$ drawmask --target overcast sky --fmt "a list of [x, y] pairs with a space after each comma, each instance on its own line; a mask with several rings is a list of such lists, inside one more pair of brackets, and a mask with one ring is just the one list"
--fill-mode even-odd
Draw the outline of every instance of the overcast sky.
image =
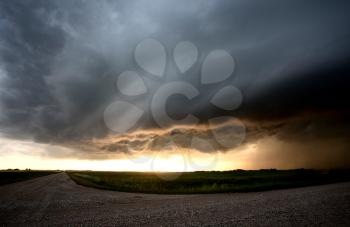
[[[168, 128], [157, 131], [158, 124], [151, 116], [150, 104], [152, 97], [159, 87], [173, 81], [185, 81], [194, 86], [201, 95], [191, 100], [178, 96], [172, 97], [167, 105], [167, 112], [176, 119], [192, 114], [204, 124], [213, 118], [223, 116], [235, 116], [243, 122], [247, 131], [242, 146], [250, 144], [263, 144], [259, 154], [253, 157], [255, 163], [270, 163], [270, 159], [287, 165], [295, 159], [299, 167], [350, 167], [349, 143], [350, 129], [349, 113], [350, 31], [350, 2], [346, 0], [319, 1], [285, 0], [252, 1], [238, 0], [216, 1], [73, 1], [63, 0], [51, 1], [41, 0], [25, 1], [0, 1], [0, 136], [12, 140], [33, 142], [39, 144], [69, 147], [77, 152], [68, 153], [70, 157], [94, 159], [93, 153], [99, 150], [107, 154], [125, 152], [125, 143], [137, 149], [144, 148], [159, 150], [167, 143], [169, 138], [178, 138], [180, 147], [189, 147], [184, 138], [196, 135], [210, 142], [207, 129], [185, 125], [170, 124]], [[103, 118], [105, 109], [115, 100], [125, 100], [133, 103], [145, 110], [145, 115], [130, 132], [122, 136], [111, 131], [106, 125]], [[165, 47], [167, 61], [164, 78], [156, 78], [140, 68], [134, 57], [135, 48], [142, 41], [150, 38], [157, 40]], [[231, 77], [216, 84], [204, 85], [200, 83], [202, 63], [210, 52], [218, 49], [225, 50], [234, 58], [235, 67]], [[125, 70], [133, 70], [142, 76], [148, 90], [148, 96], [126, 97], [116, 88], [116, 80]], [[198, 61], [182, 76], [172, 58], [174, 47], [181, 41], [189, 41], [197, 47], [199, 55]], [[208, 102], [216, 92], [228, 85], [233, 85], [241, 91], [243, 100], [238, 109], [226, 112]], [[238, 148], [234, 146], [224, 148], [214, 145], [212, 149], [227, 152]], [[62, 151], [54, 149], [58, 157]], [[200, 147], [200, 151], [211, 152]]]

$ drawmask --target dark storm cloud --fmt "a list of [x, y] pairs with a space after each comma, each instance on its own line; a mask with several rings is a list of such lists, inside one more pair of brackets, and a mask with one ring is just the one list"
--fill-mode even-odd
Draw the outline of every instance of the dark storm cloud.
[[[173, 47], [180, 41], [189, 40], [198, 47], [201, 60], [192, 67], [184, 79], [196, 86], [202, 94], [201, 98], [189, 101], [179, 97], [172, 97], [168, 107], [171, 116], [180, 117], [191, 111], [204, 122], [210, 118], [223, 115], [233, 115], [254, 123], [255, 133], [251, 133], [249, 138], [260, 138], [262, 133], [286, 134], [283, 138], [304, 132], [303, 127], [291, 131], [277, 125], [294, 124], [291, 119], [296, 116], [305, 116], [305, 112], [313, 114], [333, 112], [344, 115], [349, 112], [346, 98], [348, 93], [350, 48], [350, 28], [349, 1], [283, 1], [277, 0], [263, 1], [188, 1], [184, 2], [166, 1], [78, 1], [14, 1], [0, 2], [0, 132], [13, 137], [31, 138], [41, 142], [66, 143], [70, 141], [84, 141], [94, 138], [103, 138], [110, 133], [103, 121], [103, 111], [112, 100], [128, 99], [115, 90], [115, 78], [125, 70], [138, 70], [133, 58], [134, 47], [143, 39], [151, 37], [158, 39], [165, 45], [168, 59], [172, 56]], [[226, 49], [234, 56], [237, 66], [233, 77], [220, 84], [203, 86], [199, 82], [201, 62], [212, 49]], [[232, 84], [242, 89], [244, 100], [242, 107], [236, 111], [220, 111], [207, 102], [222, 86]], [[144, 79], [151, 93], [162, 83], [180, 78], [171, 58], [166, 72], [169, 76], [159, 83], [151, 78]], [[349, 124], [321, 124], [318, 131], [325, 131], [337, 127], [345, 135]], [[142, 128], [152, 128], [156, 125], [147, 114], [141, 123]], [[122, 143], [113, 143], [102, 148], [110, 151], [123, 150]], [[150, 100], [129, 99], [147, 110]], [[147, 143], [139, 138], [128, 142], [140, 148]], [[278, 133], [270, 128], [264, 129], [265, 122], [279, 129]], [[193, 133], [189, 131], [182, 135]]]
[[271, 124], [263, 129], [269, 133], [262, 133], [261, 136], [254, 140], [253, 144], [258, 147], [258, 152], [250, 158], [251, 168], [282, 168], [286, 169], [297, 168], [349, 168], [350, 164], [349, 142], [350, 128], [350, 123], [347, 116], [331, 113], [318, 115], [310, 114], [298, 117], [273, 126]]
[[47, 22], [49, 14], [53, 12], [54, 6], [50, 3], [46, 1], [25, 2], [21, 1], [1, 2], [0, 12], [1, 50], [1, 67], [2, 71], [1, 86], [1, 97], [2, 107], [1, 111], [5, 119], [1, 122], [3, 127], [11, 133], [20, 134], [32, 134], [49, 133], [49, 131], [55, 131], [57, 127], [54, 123], [56, 119], [52, 119], [52, 116], [56, 117], [55, 112], [59, 111], [51, 92], [45, 81], [45, 77], [49, 75], [52, 67], [55, 56], [60, 52], [64, 45], [65, 39], [63, 31], [56, 26], [50, 26]]

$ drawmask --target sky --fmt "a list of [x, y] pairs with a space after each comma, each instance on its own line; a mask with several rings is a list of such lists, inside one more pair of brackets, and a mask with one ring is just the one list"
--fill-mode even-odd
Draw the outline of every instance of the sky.
[[349, 78], [350, 66], [350, 2], [345, 0], [321, 1], [282, 0], [254, 1], [237, 0], [201, 1], [122, 1], [15, 0], [0, 2], [0, 168], [129, 170], [142, 171], [178, 171], [277, 168], [350, 168]]

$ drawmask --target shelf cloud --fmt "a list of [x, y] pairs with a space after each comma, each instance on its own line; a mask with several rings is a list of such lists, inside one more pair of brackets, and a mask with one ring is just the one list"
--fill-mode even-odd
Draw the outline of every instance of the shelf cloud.
[[[205, 153], [234, 151], [248, 144], [259, 144], [263, 141], [274, 141], [269, 152], [265, 145], [255, 162], [265, 162], [273, 156], [286, 166], [293, 157], [303, 157], [299, 165], [323, 167], [333, 153], [334, 161], [342, 167], [350, 165], [343, 161], [348, 158], [350, 128], [349, 111], [350, 35], [350, 2], [345, 0], [327, 1], [243, 1], [189, 1], [185, 2], [167, 1], [69, 1], [19, 1], [15, 0], [0, 2], [0, 132], [3, 137], [19, 140], [28, 140], [43, 144], [51, 144], [76, 149], [77, 158], [83, 152], [85, 157], [96, 158], [92, 153], [103, 152], [110, 159], [110, 154], [144, 150], [164, 150], [168, 143], [173, 142], [181, 149], [194, 149]], [[170, 96], [165, 110], [173, 119], [181, 119], [190, 114], [198, 118], [198, 125], [170, 123], [167, 127], [160, 127], [152, 117], [151, 103], [153, 94], [163, 85], [173, 81], [185, 81], [195, 88], [200, 95], [192, 99], [178, 95]], [[106, 125], [103, 118], [105, 109], [116, 100], [126, 100], [143, 109], [144, 115], [127, 134], [119, 134], [112, 131]], [[202, 65], [211, 50], [226, 50], [234, 60], [234, 70], [231, 77], [214, 84], [201, 84]], [[158, 78], [143, 70], [134, 55], [135, 49], [140, 42], [150, 38], [158, 41], [165, 47], [164, 77]], [[242, 121], [245, 127], [244, 139], [237, 145], [224, 146], [218, 142], [208, 124], [210, 119], [228, 115]], [[132, 97], [122, 94], [117, 88], [116, 82], [121, 73], [132, 70], [143, 78], [147, 95]], [[234, 110], [223, 110], [209, 102], [220, 89], [228, 85], [236, 86], [242, 93], [241, 105]], [[196, 62], [183, 74], [174, 61], [173, 54], [176, 43], [189, 40], [198, 50]], [[193, 145], [193, 137], [205, 140], [209, 146]], [[235, 126], [230, 122], [226, 122], [219, 130]], [[231, 134], [223, 139], [227, 142], [237, 139]], [[320, 147], [320, 156], [311, 150]]]

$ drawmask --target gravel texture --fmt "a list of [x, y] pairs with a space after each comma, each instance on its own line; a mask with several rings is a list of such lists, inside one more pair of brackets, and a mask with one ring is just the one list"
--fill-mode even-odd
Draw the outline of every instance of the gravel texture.
[[238, 226], [350, 226], [350, 182], [327, 185], [265, 192], [197, 195], [163, 195], [128, 193], [99, 190], [76, 185], [65, 173], [60, 173], [0, 187], [0, 226], [106, 226]]

